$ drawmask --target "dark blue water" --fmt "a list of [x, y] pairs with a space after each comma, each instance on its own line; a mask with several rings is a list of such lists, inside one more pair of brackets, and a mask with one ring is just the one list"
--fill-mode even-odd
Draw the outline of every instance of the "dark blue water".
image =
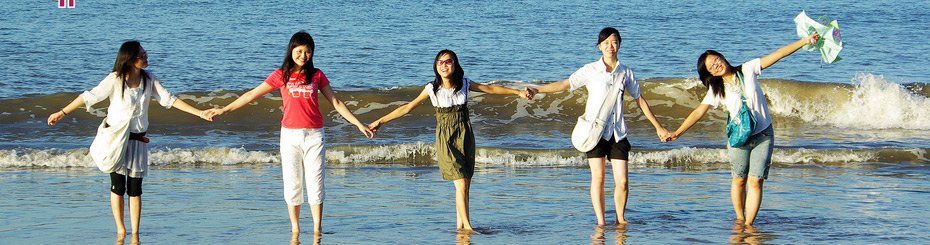
[[76, 9], [60, 9], [51, 1], [13, 1], [0, 4], [0, 97], [82, 91], [96, 84], [112, 67], [118, 47], [124, 40], [138, 39], [149, 52], [150, 69], [174, 92], [251, 89], [282, 62], [287, 40], [295, 31], [306, 30], [314, 36], [317, 46], [314, 61], [333, 80], [335, 90], [421, 85], [432, 75], [430, 61], [440, 49], [452, 49], [460, 55], [467, 76], [477, 81], [506, 80], [562, 80], [584, 64], [596, 60], [600, 54], [595, 46], [598, 30], [609, 25], [621, 30], [621, 62], [633, 67], [639, 78], [693, 78], [697, 55], [706, 49], [717, 49], [735, 63], [762, 56], [798, 39], [792, 19], [804, 9], [813, 19], [826, 14], [838, 20], [846, 47], [840, 54], [842, 62], [820, 66], [817, 54], [803, 52], [787, 58], [762, 75], [766, 78], [819, 82], [849, 83], [857, 71], [872, 73], [897, 83], [929, 82], [930, 74], [922, 71], [930, 57], [930, 44], [924, 41], [930, 30], [926, 28], [928, 1], [813, 1], [807, 2], [785, 1], [744, 2], [716, 1], [685, 3], [666, 1], [643, 1], [608, 3], [594, 1], [546, 2], [525, 1], [457, 2], [361, 1], [328, 1], [299, 4], [287, 1], [234, 2], [222, 1], [146, 1], [118, 4], [101, 1], [79, 1]]

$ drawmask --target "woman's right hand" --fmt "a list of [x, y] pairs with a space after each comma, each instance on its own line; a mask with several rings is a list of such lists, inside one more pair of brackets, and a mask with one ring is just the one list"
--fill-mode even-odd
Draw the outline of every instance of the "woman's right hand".
[[57, 111], [49, 116], [47, 120], [47, 124], [50, 125], [54, 125], [66, 115], [63, 111]]

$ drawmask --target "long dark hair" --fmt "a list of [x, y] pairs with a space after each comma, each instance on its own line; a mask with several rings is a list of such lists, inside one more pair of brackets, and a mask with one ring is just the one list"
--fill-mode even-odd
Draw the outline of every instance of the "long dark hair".
[[742, 65], [735, 67], [732, 66], [722, 54], [714, 50], [708, 50], [701, 54], [697, 63], [697, 72], [699, 73], [699, 77], [703, 85], [714, 92], [714, 95], [720, 97], [725, 98], [724, 84], [722, 76], [714, 76], [708, 71], [706, 66], [705, 61], [708, 55], [714, 55], [719, 57], [723, 60], [726, 65], [728, 70], [730, 70], [734, 72], [741, 73]]
[[464, 72], [462, 68], [459, 63], [457, 56], [453, 51], [446, 49], [439, 52], [436, 56], [432, 64], [435, 76], [435, 80], [431, 82], [432, 84], [434, 93], [436, 93], [442, 84], [442, 78], [438, 71], [437, 64], [439, 58], [445, 54], [449, 54], [453, 62], [454, 70], [452, 74], [452, 82], [454, 86], [454, 92], [456, 93], [462, 89], [463, 85]]
[[619, 45], [622, 41], [619, 31], [616, 29], [611, 27], [607, 27], [603, 29], [602, 29], [599, 34], [598, 41], [597, 45], [598, 45], [605, 40], [611, 36], [609, 35], [617, 35], [618, 43]]
[[[127, 83], [129, 72], [135, 68], [133, 64], [137, 61], [142, 49], [141, 44], [137, 41], [131, 40], [133, 41], [127, 41], [122, 44], [119, 50], [112, 72], [116, 72], [116, 77], [122, 81], [121, 97], [127, 86]], [[140, 70], [141, 80], [141, 87], [143, 88], [143, 92], [145, 91], [146, 79], [148, 75], [146, 71], [143, 69]]]
[[299, 46], [306, 45], [310, 51], [310, 55], [309, 59], [299, 71], [305, 75], [305, 84], [309, 84], [311, 82], [312, 76], [318, 69], [315, 68], [313, 64], [313, 55], [315, 48], [315, 44], [311, 35], [304, 31], [299, 31], [292, 36], [289, 42], [284, 60], [281, 69], [283, 73], [284, 84], [288, 82], [291, 69], [298, 65], [293, 61], [292, 50]]

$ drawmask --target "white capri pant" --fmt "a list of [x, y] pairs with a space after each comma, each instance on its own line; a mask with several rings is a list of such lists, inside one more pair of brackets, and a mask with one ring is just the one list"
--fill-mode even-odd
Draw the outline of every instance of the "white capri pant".
[[310, 205], [317, 205], [322, 204], [325, 197], [324, 184], [325, 139], [323, 129], [290, 129], [282, 127], [281, 132], [280, 149], [283, 178], [283, 188], [284, 198], [287, 204], [293, 206], [298, 206], [304, 204], [303, 185], [307, 188], [307, 200]]

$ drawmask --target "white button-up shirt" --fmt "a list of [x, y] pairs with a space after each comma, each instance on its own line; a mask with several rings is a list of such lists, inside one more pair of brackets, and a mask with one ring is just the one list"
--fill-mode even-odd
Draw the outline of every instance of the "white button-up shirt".
[[159, 104], [170, 109], [174, 102], [178, 98], [171, 94], [150, 74], [146, 82], [144, 92], [142, 86], [132, 89], [127, 87], [123, 91], [122, 84], [122, 79], [117, 78], [115, 72], [112, 72], [90, 91], [86, 91], [81, 94], [88, 111], [91, 111], [91, 106], [108, 98], [110, 102], [107, 112], [107, 119], [108, 123], [130, 120], [129, 131], [133, 133], [141, 133], [147, 131], [148, 124], [148, 111], [150, 98], [155, 98]]
[[[572, 91], [583, 86], [587, 88], [588, 94], [584, 116], [589, 119], [594, 119], [609, 93], [608, 89], [613, 85], [614, 81], [621, 81], [623, 88], [623, 93], [627, 93], [635, 99], [640, 98], [640, 87], [632, 70], [628, 67], [619, 63], [619, 62], [612, 72], [607, 72], [607, 67], [602, 59], [585, 65], [572, 74], [569, 78]], [[607, 119], [607, 123], [602, 138], [608, 140], [613, 136], [615, 141], [618, 142], [627, 137], [627, 127], [623, 119], [624, 107], [622, 93], [617, 99], [613, 112]]]

